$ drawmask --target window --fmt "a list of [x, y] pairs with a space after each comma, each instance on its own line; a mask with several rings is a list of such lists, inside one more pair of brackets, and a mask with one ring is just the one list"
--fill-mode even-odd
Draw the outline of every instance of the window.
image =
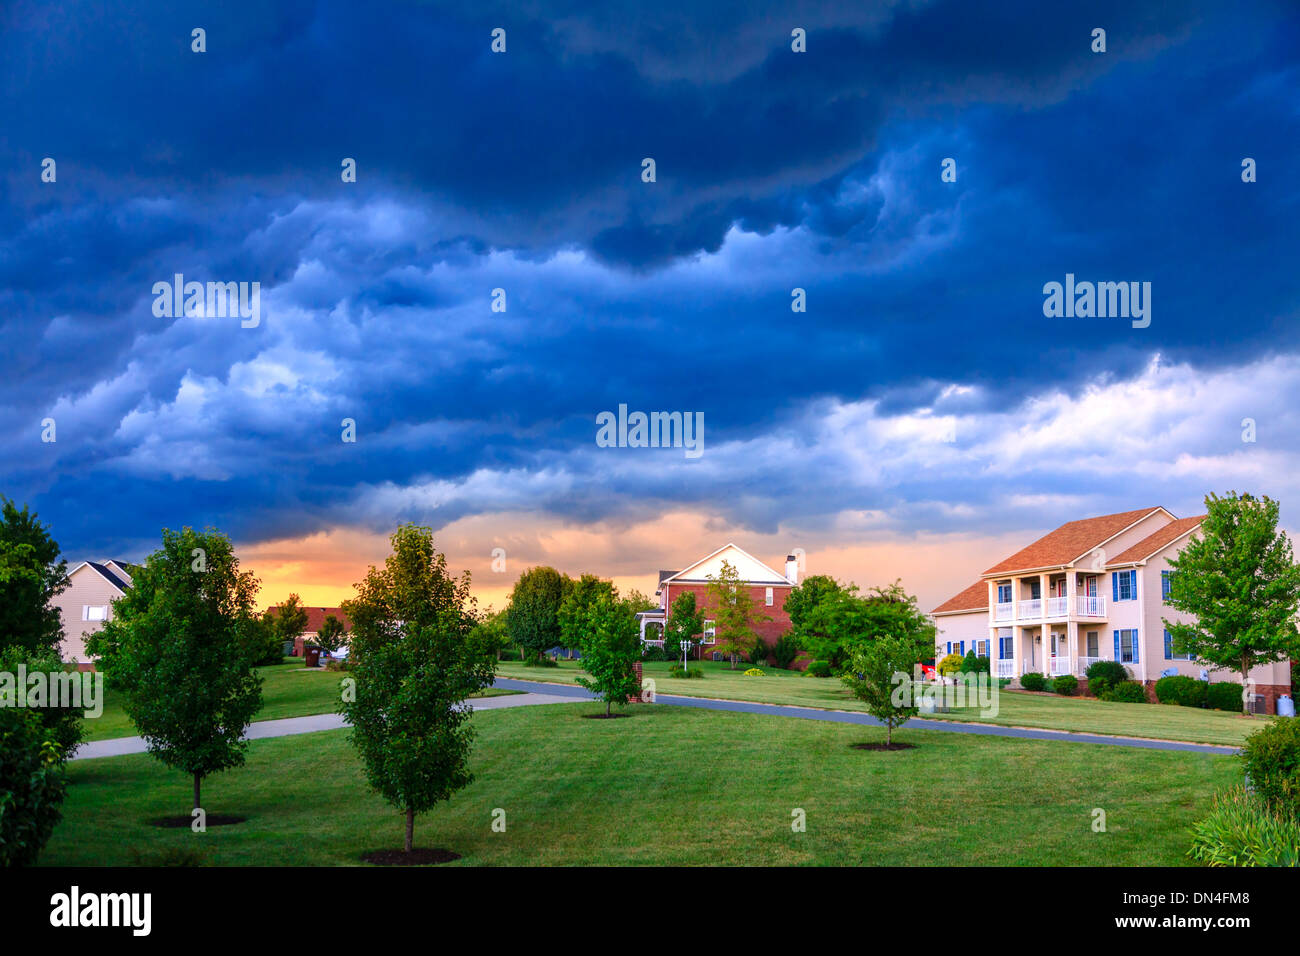
[[774, 600], [774, 589], [771, 587], [767, 587], [765, 593], [765, 604], [769, 607], [773, 606]]
[[1094, 658], [1099, 657], [1099, 644], [1097, 631], [1089, 631], [1086, 635], [1086, 656]]
[[712, 620], [705, 620], [703, 634], [703, 642], [709, 644], [715, 643], [715, 622]]
[[1112, 577], [1113, 589], [1112, 597], [1114, 601], [1136, 600], [1136, 570], [1127, 570], [1129, 571], [1114, 572]]
[[1172, 642], [1172, 638], [1170, 633], [1167, 629], [1163, 631], [1164, 649], [1164, 656], [1166, 660], [1196, 660], [1195, 654], [1186, 653], [1178, 654], [1173, 653]]
[[83, 620], [88, 621], [106, 621], [108, 617], [108, 606], [84, 606], [83, 611]]
[[1171, 583], [1173, 572], [1169, 570], [1161, 570], [1162, 600], [1169, 601]]
[[998, 603], [1003, 604], [1011, 603], [1012, 599], [1012, 589], [1010, 584], [999, 584], [997, 588], [997, 599]]
[[1117, 660], [1126, 663], [1139, 663], [1138, 634], [1137, 629], [1116, 630]]
[[975, 651], [977, 656], [982, 657], [989, 657], [989, 640], [977, 640], [975, 643]]
[[1041, 582], [1036, 580], [1030, 583], [1031, 593], [1031, 600], [1037, 600], [1041, 599]]
[[999, 659], [1010, 659], [1013, 655], [1012, 646], [1013, 638], [1010, 636], [1003, 636], [999, 638]]

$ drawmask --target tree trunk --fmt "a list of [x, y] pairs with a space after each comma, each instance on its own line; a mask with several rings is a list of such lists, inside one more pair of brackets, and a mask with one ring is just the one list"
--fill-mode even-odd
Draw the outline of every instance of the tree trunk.
[[1243, 716], [1249, 716], [1249, 702], [1247, 694], [1247, 677], [1249, 668], [1247, 663], [1243, 661], [1241, 670], [1242, 680], [1242, 712]]
[[193, 778], [193, 809], [199, 809], [201, 805], [200, 799], [201, 777], [200, 773], [194, 773]]
[[611, 701], [607, 700], [606, 702], [607, 706], [606, 715], [607, 718], [612, 716], [611, 709], [612, 705]]
[[405, 812], [406, 816], [405, 835], [405, 842], [404, 846], [405, 852], [411, 852], [413, 849], [413, 841], [414, 821], [415, 817], [414, 810], [408, 808]]
[[893, 726], [892, 722], [886, 722], [887, 732], [887, 748], [892, 747], [892, 732]]

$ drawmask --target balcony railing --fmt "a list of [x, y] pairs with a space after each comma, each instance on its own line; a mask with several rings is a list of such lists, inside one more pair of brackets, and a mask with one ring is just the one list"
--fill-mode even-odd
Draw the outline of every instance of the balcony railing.
[[996, 676], [1000, 678], [1010, 678], [1015, 676], [1015, 664], [1014, 660], [998, 660], [996, 663]]
[[995, 608], [995, 620], [1000, 621], [1008, 621], [1013, 619], [1014, 604], [1009, 603], [998, 603]]
[[1034, 619], [1042, 617], [1043, 603], [1040, 599], [1031, 599], [1019, 602], [1017, 606], [1018, 611], [1017, 616], [1018, 619]]
[[1067, 617], [1072, 609], [1076, 617], [1104, 619], [1106, 615], [1106, 600], [1103, 596], [1080, 595], [1072, 598], [1067, 596], [1022, 600], [1016, 603], [1005, 602], [994, 604], [993, 618], [995, 622], [1026, 621], [1037, 621], [1045, 618], [1054, 619]]
[[1064, 617], [1068, 614], [1069, 601], [1069, 597], [1048, 597], [1046, 605], [1046, 613], [1048, 617]]
[[1076, 598], [1076, 611], [1079, 616], [1105, 618], [1105, 598], [1098, 595], [1081, 595]]
[[1050, 676], [1059, 676], [1071, 674], [1071, 662], [1069, 658], [1065, 657], [1053, 657], [1050, 662]]
[[1076, 659], [1076, 673], [1081, 677], [1086, 676], [1087, 668], [1102, 658], [1096, 657], [1080, 657]]

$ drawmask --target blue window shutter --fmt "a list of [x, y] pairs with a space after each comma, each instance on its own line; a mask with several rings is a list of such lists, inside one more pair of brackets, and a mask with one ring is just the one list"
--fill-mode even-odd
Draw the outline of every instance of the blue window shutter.
[[1131, 629], [1131, 644], [1133, 651], [1133, 663], [1140, 663], [1140, 652], [1138, 636], [1140, 632], [1136, 629]]
[[1118, 572], [1112, 572], [1112, 598], [1113, 602], [1118, 602], [1119, 598], [1118, 576]]
[[1137, 593], [1137, 588], [1136, 569], [1129, 571], [1130, 579], [1130, 598], [1136, 601]]
[[952, 651], [952, 642], [947, 642], [947, 654], [951, 655]]
[[1119, 661], [1121, 660], [1120, 647], [1120, 633], [1118, 629], [1113, 631], [1114, 637], [1114, 660]]
[[1163, 630], [1164, 652], [1164, 657], [1167, 661], [1172, 659], [1172, 643], [1171, 636], [1167, 629]]
[[958, 653], [965, 655], [965, 644], [964, 640], [958, 643]]

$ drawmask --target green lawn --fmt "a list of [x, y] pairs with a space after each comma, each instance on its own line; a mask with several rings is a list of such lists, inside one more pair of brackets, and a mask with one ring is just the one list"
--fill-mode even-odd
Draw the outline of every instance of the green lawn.
[[[339, 685], [346, 672], [306, 669], [301, 658], [285, 658], [285, 663], [256, 668], [263, 679], [263, 706], [256, 716], [258, 721], [335, 712], [340, 694]], [[136, 735], [136, 729], [123, 709], [121, 699], [106, 682], [105, 703], [101, 717], [83, 720], [87, 741], [99, 740]], [[489, 687], [480, 697], [507, 695], [520, 692]]]
[[[974, 707], [942, 715], [944, 719], [967, 720], [1002, 725], [1239, 746], [1246, 736], [1266, 723], [1264, 718], [1246, 718], [1230, 713], [1162, 705], [1101, 702], [1095, 699], [1003, 691], [999, 696], [999, 715], [986, 718]], [[657, 693], [856, 711], [865, 709], [838, 680], [807, 677], [800, 672], [764, 667], [765, 677], [744, 677], [742, 668], [731, 672], [727, 664], [709, 661], [690, 664], [704, 669], [705, 679], [669, 678], [667, 662], [647, 662], [643, 667], [644, 676], [655, 678]], [[562, 661], [554, 668], [527, 667], [517, 662], [501, 662], [497, 676], [526, 680], [571, 683], [582, 673], [578, 662]]]
[[[1241, 778], [1234, 758], [1094, 745], [992, 738], [904, 728], [898, 739], [918, 745], [912, 750], [885, 753], [851, 749], [852, 743], [884, 740], [879, 728], [651, 705], [632, 705], [629, 720], [581, 720], [602, 705], [583, 702], [476, 713], [475, 782], [417, 822], [416, 845], [452, 848], [470, 865], [669, 864], [700, 865], [1184, 865], [1191, 823], [1206, 813], [1213, 791]], [[45, 865], [108, 865], [155, 861], [167, 849], [199, 848], [205, 863], [217, 865], [351, 865], [367, 850], [401, 847], [402, 817], [367, 790], [345, 730], [251, 742], [247, 766], [211, 777], [203, 786], [208, 812], [247, 815], [246, 823], [199, 833], [150, 827], [145, 819], [188, 811], [190, 780], [143, 754], [73, 762], [64, 818], [41, 859]], [[806, 810], [807, 833], [791, 832], [793, 809]], [[506, 810], [506, 833], [490, 829], [495, 808]], [[1106, 812], [1107, 833], [1092, 832], [1095, 807]]]

